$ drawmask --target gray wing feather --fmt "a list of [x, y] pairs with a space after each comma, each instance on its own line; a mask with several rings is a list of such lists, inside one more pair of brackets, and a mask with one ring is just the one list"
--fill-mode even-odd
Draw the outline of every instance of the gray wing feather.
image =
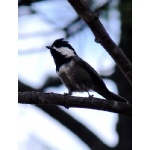
[[96, 71], [86, 62], [79, 57], [78, 56], [74, 56], [73, 58], [75, 63], [76, 61], [78, 64], [79, 65], [88, 72], [91, 77], [93, 80], [95, 85], [93, 90], [95, 91], [104, 97], [111, 100], [111, 99], [114, 100], [123, 102], [127, 102], [127, 100], [122, 97], [119, 96], [109, 91], [106, 86], [104, 82], [100, 77]]
[[78, 63], [78, 65], [82, 66], [83, 68], [84, 69], [89, 73], [95, 84], [98, 84], [100, 88], [103, 87], [101, 88], [106, 88], [107, 90], [107, 88], [104, 82], [100, 77], [96, 71], [95, 71], [93, 67], [92, 67], [85, 61], [79, 57], [77, 56], [75, 56], [73, 57], [74, 61]]

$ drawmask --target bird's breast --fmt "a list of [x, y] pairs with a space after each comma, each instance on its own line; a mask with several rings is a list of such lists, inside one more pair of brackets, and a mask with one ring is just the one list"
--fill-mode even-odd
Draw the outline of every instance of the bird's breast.
[[57, 72], [57, 73], [61, 80], [67, 87], [69, 89], [72, 91], [86, 91], [90, 90], [93, 83], [91, 78], [85, 69], [79, 65], [77, 65], [77, 63], [73, 61], [69, 61], [71, 62], [64, 64], [60, 66], [58, 71]]

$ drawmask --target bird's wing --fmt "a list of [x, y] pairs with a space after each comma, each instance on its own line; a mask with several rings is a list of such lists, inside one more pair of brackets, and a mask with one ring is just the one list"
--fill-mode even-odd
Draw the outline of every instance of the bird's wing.
[[77, 64], [78, 65], [79, 65], [89, 73], [95, 84], [96, 85], [97, 85], [95, 89], [93, 90], [95, 91], [107, 99], [119, 101], [123, 102], [127, 102], [127, 100], [122, 97], [115, 94], [109, 91], [106, 86], [104, 82], [95, 70], [86, 62], [79, 57], [78, 56], [74, 56], [73, 58]]
[[74, 56], [73, 58], [75, 63], [76, 61], [78, 64], [79, 65], [88, 72], [94, 81], [94, 83], [99, 84], [97, 85], [104, 87], [102, 88], [106, 87], [107, 88], [104, 82], [100, 77], [96, 71], [95, 71], [93, 67], [92, 67], [85, 61], [79, 57], [78, 56]]

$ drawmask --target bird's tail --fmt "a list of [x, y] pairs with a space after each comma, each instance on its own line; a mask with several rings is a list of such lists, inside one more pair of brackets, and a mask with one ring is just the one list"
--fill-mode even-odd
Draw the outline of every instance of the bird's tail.
[[100, 88], [100, 86], [96, 86], [94, 87], [94, 91], [101, 95], [105, 98], [109, 100], [112, 100], [122, 102], [128, 103], [128, 101], [124, 98], [120, 96], [113, 93], [114, 92], [109, 91], [105, 85], [101, 86]]
[[124, 98], [111, 92], [110, 90], [109, 93], [109, 94], [106, 98], [110, 100], [113, 100], [127, 103], [128, 101]]
[[97, 87], [93, 90], [95, 91], [101, 95], [105, 98], [109, 100], [112, 100], [122, 102], [128, 103], [128, 101], [124, 98], [118, 95], [117, 95], [110, 91], [106, 88], [101, 88], [101, 89], [98, 87]]

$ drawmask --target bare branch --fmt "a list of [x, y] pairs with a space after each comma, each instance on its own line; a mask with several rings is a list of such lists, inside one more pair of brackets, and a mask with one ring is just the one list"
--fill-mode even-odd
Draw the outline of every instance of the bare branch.
[[[35, 105], [38, 107], [43, 110], [43, 111], [47, 113], [52, 117], [54, 118], [62, 124], [72, 132], [78, 136], [89, 148], [89, 149], [94, 150], [100, 150], [98, 149], [105, 150], [110, 150], [110, 147], [103, 142], [97, 135], [88, 129], [84, 124], [77, 120], [68, 113], [56, 106], [52, 105]], [[130, 118], [132, 117], [127, 117]]]
[[128, 104], [115, 101], [111, 100], [107, 100], [91, 97], [93, 98], [81, 97], [67, 96], [59, 94], [53, 93], [45, 93], [33, 91], [29, 91], [25, 92], [18, 92], [18, 101], [19, 103], [44, 105], [58, 105], [63, 106], [67, 108], [71, 107], [84, 108], [100, 110], [102, 110], [117, 113], [118, 113], [131, 116], [132, 114], [132, 108], [131, 104]]
[[96, 42], [101, 44], [112, 57], [117, 64], [120, 69], [124, 75], [130, 83], [131, 85], [132, 83], [132, 66], [130, 60], [127, 58], [122, 49], [119, 48], [114, 42], [108, 34], [100, 21], [98, 17], [98, 14], [93, 12], [92, 11], [86, 4], [83, 0], [68, 0], [68, 1], [72, 6], [78, 14], [87, 24], [92, 31], [95, 36], [95, 40]]

